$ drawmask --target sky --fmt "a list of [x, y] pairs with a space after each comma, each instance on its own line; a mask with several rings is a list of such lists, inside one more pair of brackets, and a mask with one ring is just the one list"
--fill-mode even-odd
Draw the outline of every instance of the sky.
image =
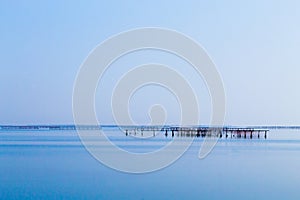
[[[78, 70], [85, 59], [95, 47], [109, 37], [127, 30], [143, 27], [160, 27], [178, 31], [194, 39], [205, 49], [215, 64], [222, 78], [226, 96], [226, 111], [225, 124], [232, 125], [300, 125], [300, 95], [298, 88], [300, 84], [300, 62], [299, 58], [300, 46], [300, 1], [278, 1], [264, 0], [244, 1], [173, 1], [102, 1], [83, 1], [79, 2], [67, 1], [0, 1], [0, 124], [73, 124], [72, 105], [73, 87]], [[186, 77], [197, 94], [203, 124], [209, 123], [211, 112], [210, 96], [202, 79], [195, 76], [189, 66], [174, 56], [159, 52], [143, 51], [123, 58], [110, 67], [102, 81], [96, 95], [97, 116], [104, 124], [113, 124], [114, 120], [109, 108], [111, 91], [119, 77], [132, 67], [136, 65], [153, 61], [167, 63]], [[149, 122], [148, 109], [154, 104], [164, 104], [168, 114], [167, 123], [174, 123], [178, 121], [178, 103], [168, 91], [160, 87], [150, 86], [134, 94], [129, 105], [133, 118], [136, 122], [144, 124]]]

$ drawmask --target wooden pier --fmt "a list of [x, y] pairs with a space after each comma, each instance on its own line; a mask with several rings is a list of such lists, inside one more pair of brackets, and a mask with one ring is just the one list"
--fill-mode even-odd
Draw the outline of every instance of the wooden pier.
[[166, 127], [152, 126], [125, 126], [121, 127], [124, 132], [126, 136], [131, 135], [143, 137], [145, 135], [149, 135], [149, 133], [154, 133], [151, 135], [155, 136], [162, 133], [167, 137], [208, 137], [231, 138], [250, 138], [248, 139], [257, 138], [267, 138], [267, 134], [269, 129], [256, 128], [246, 127], [180, 127], [170, 126]]

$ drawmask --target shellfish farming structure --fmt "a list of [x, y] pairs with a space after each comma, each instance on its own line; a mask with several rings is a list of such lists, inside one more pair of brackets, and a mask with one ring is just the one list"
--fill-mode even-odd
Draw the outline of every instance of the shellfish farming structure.
[[18, 126], [12, 125], [0, 125], [0, 131], [58, 131], [81, 130], [99, 130], [103, 128], [118, 128], [123, 131], [126, 136], [131, 135], [142, 137], [152, 136], [154, 137], [159, 134], [163, 134], [167, 137], [208, 137], [231, 138], [250, 138], [248, 139], [257, 138], [267, 138], [267, 134], [269, 130], [268, 127], [235, 127], [225, 126], [221, 127], [199, 126], [128, 126], [106, 125], [102, 126], [96, 125], [27, 125]]
[[157, 126], [121, 126], [120, 128], [124, 131], [126, 136], [133, 134], [141, 136], [147, 135], [152, 132], [154, 137], [159, 133], [163, 133], [167, 137], [208, 137], [231, 138], [250, 138], [248, 139], [257, 138], [267, 138], [267, 134], [269, 130], [265, 128], [245, 127], [201, 127], [189, 126], [185, 127], [177, 126], [165, 126], [161, 127]]

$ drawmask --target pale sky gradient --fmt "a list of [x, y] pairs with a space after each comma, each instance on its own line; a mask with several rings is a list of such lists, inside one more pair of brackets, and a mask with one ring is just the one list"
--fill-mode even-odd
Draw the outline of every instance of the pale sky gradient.
[[[92, 49], [98, 44], [110, 36], [129, 29], [141, 27], [162, 27], [176, 30], [193, 38], [203, 46], [214, 61], [222, 76], [226, 93], [226, 124], [239, 125], [274, 125], [278, 124], [291, 125], [300, 125], [300, 94], [299, 90], [300, 80], [300, 62], [299, 58], [300, 46], [300, 2], [296, 0], [280, 1], [198, 1], [175, 1], [126, 1], [120, 3], [116, 1], [99, 2], [95, 1], [82, 1], [82, 3], [73, 3], [73, 1], [51, 1], [44, 3], [37, 1], [0, 1], [0, 64], [0, 124], [58, 124], [73, 123], [72, 112], [72, 96], [73, 84], [80, 65]], [[208, 95], [203, 83], [193, 76], [191, 71], [183, 69], [181, 65], [170, 57], [162, 54], [156, 59], [175, 64], [174, 68], [179, 71], [184, 71], [185, 75], [190, 76], [191, 82], [203, 103], [202, 107], [204, 119], [203, 123], [207, 123], [209, 116]], [[136, 103], [132, 105], [134, 117], [140, 123], [146, 122], [147, 108], [152, 95], [150, 90], [148, 98], [140, 97], [136, 93]], [[119, 65], [129, 62], [132, 67], [142, 61], [151, 61], [155, 56], [155, 52], [148, 55], [137, 55], [122, 61]], [[123, 71], [116, 67], [109, 72], [104, 82], [108, 92], [113, 82], [113, 76], [121, 75]], [[99, 114], [105, 123], [113, 123], [109, 109], [105, 109]], [[167, 103], [168, 97], [161, 89], [156, 90], [162, 97], [158, 102]], [[108, 103], [107, 97], [99, 95], [99, 102]], [[177, 103], [170, 99], [169, 110], [175, 110], [171, 107]], [[148, 99], [141, 103], [137, 103], [142, 99]], [[99, 107], [108, 107], [100, 103]], [[152, 103], [158, 100], [152, 98]], [[138, 63], [135, 58], [141, 59]]]

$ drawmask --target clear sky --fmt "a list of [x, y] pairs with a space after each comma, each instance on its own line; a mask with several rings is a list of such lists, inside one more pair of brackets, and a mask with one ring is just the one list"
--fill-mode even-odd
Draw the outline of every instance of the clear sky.
[[[0, 124], [18, 124], [73, 123], [72, 112], [72, 96], [73, 84], [80, 65], [92, 49], [98, 44], [110, 36], [129, 29], [141, 27], [162, 27], [176, 30], [193, 38], [203, 46], [214, 61], [223, 79], [226, 95], [226, 124], [239, 125], [280, 124], [291, 125], [300, 124], [300, 94], [299, 90], [300, 80], [300, 62], [299, 58], [300, 46], [300, 2], [296, 0], [278, 1], [274, 0], [236, 1], [173, 1], [81, 1], [81, 3], [70, 1], [0, 1], [0, 12]], [[157, 101], [161, 103], [171, 102], [166, 107], [176, 112], [174, 100], [170, 100], [161, 88], [156, 89], [154, 95], [163, 97], [161, 99], [153, 98], [153, 88], [148, 91], [149, 97], [141, 96], [137, 93], [134, 102], [131, 106], [136, 120], [141, 123], [147, 122], [147, 106]], [[199, 80], [199, 88], [196, 80], [188, 69], [185, 75], [189, 76], [202, 103], [203, 124], [208, 122], [210, 107], [204, 84]], [[98, 115], [106, 123], [113, 123], [110, 111], [103, 105], [108, 102], [106, 95], [98, 94], [99, 109], [104, 108]], [[107, 73], [104, 86], [108, 92], [113, 83], [109, 76], [120, 75], [123, 70], [113, 69]], [[178, 63], [167, 55], [160, 54], [159, 58], [175, 65], [174, 69], [184, 71]], [[155, 53], [145, 54], [136, 54], [135, 58], [145, 56], [143, 61], [150, 61]], [[134, 56], [125, 60], [119, 64], [132, 62], [137, 64]]]

